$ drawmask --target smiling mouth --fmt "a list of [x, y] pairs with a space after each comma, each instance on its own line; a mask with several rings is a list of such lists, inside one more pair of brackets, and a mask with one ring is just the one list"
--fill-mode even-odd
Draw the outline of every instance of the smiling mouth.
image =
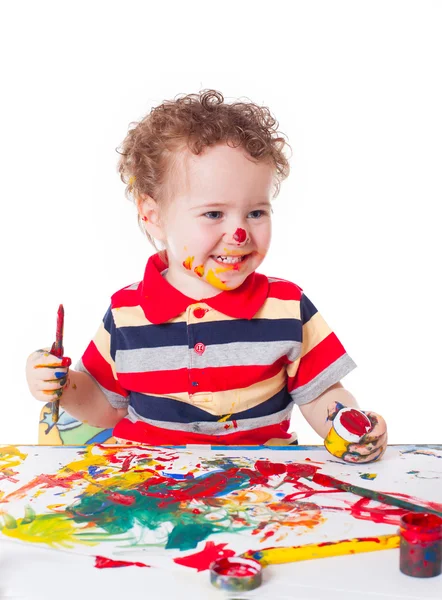
[[238, 264], [243, 262], [250, 256], [249, 254], [245, 254], [245, 255], [238, 256], [228, 255], [215, 255], [211, 256], [212, 259], [221, 264]]

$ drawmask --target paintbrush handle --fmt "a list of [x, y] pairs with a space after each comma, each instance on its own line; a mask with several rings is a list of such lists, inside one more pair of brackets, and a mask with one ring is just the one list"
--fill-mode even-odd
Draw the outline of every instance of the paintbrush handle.
[[263, 566], [274, 564], [280, 564], [320, 558], [391, 549], [398, 548], [400, 541], [399, 535], [385, 535], [374, 538], [356, 538], [331, 542], [326, 542], [318, 544], [311, 544], [302, 546], [265, 548], [257, 551], [249, 551], [241, 555], [244, 558], [248, 558], [256, 560]]
[[[62, 304], [60, 304], [57, 314], [56, 339], [51, 348], [51, 354], [52, 354], [59, 358], [62, 358], [64, 353], [63, 344], [64, 318], [64, 309]], [[58, 422], [59, 416], [59, 410], [60, 400], [58, 399], [53, 401], [51, 406], [52, 422], [54, 423]]]
[[411, 512], [415, 512], [430, 513], [442, 517], [442, 512], [431, 508], [422, 506], [394, 496], [343, 482], [327, 475], [317, 473], [310, 478], [314, 482], [324, 486], [342, 490], [348, 492], [386, 504], [402, 508]]

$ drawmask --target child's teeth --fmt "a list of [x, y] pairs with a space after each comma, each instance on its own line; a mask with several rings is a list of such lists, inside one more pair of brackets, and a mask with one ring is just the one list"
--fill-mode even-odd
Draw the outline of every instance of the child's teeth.
[[240, 256], [216, 256], [217, 260], [228, 263], [236, 263], [242, 261], [244, 257]]

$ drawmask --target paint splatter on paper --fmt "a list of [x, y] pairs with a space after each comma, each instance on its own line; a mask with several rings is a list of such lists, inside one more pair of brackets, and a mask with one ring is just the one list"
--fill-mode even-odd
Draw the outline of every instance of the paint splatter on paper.
[[[132, 564], [192, 569], [198, 572], [205, 570], [213, 560], [268, 546], [291, 546], [354, 537], [378, 536], [396, 532], [403, 510], [313, 483], [308, 478], [320, 471], [356, 484], [360, 481], [361, 471], [327, 458], [326, 450], [318, 450], [312, 461], [312, 451], [271, 450], [257, 451], [231, 450], [220, 452], [180, 450], [142, 446], [107, 446], [95, 445], [86, 448], [64, 447], [7, 447], [0, 450], [0, 519], [2, 535], [18, 541], [107, 558], [103, 560]], [[438, 457], [409, 455], [404, 462], [398, 449], [394, 457], [372, 466], [366, 484], [409, 499], [414, 493], [431, 506], [442, 506], [435, 501], [442, 496], [441, 483], [422, 479], [416, 482], [414, 471], [419, 471], [423, 460], [428, 471], [440, 472]], [[394, 480], [402, 482], [395, 487]]]

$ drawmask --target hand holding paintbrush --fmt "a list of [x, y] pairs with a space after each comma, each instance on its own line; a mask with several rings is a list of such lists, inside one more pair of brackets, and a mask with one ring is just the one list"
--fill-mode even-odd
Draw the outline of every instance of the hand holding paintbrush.
[[51, 348], [50, 353], [48, 348], [38, 350], [30, 355], [27, 361], [26, 370], [27, 382], [32, 395], [37, 399], [45, 402], [52, 401], [52, 420], [54, 423], [58, 421], [59, 411], [59, 401], [68, 378], [68, 368], [71, 364], [71, 359], [67, 357], [63, 357], [63, 337], [64, 315], [63, 305], [60, 305], [57, 314], [56, 338]]

